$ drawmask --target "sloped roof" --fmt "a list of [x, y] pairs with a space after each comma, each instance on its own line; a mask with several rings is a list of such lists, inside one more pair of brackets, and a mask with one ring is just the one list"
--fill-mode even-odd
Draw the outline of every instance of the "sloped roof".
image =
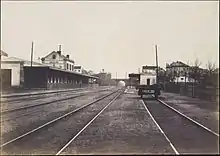
[[75, 61], [64, 56], [65, 57], [64, 60], [66, 60], [70, 62], [75, 63]]
[[158, 67], [154, 66], [150, 66], [146, 65], [147, 66], [142, 66], [142, 69], [156, 69]]
[[[30, 61], [19, 58], [15, 57], [5, 57], [7, 58], [2, 58], [2, 62], [20, 62], [29, 63], [30, 65], [31, 61]], [[37, 65], [41, 65], [43, 64], [39, 63], [33, 61], [32, 63]]]
[[77, 69], [81, 69], [83, 67], [78, 65], [76, 67], [76, 65], [72, 68]]
[[0, 54], [2, 56], [8, 56], [8, 54], [2, 50], [0, 50], [1, 51]]
[[91, 76], [87, 74], [83, 74], [73, 71], [72, 71], [61, 69], [54, 67], [49, 66], [48, 68], [51, 69], [55, 70], [62, 71], [75, 74], [77, 75], [84, 76], [92, 78], [97, 78], [99, 77], [93, 76]]
[[188, 67], [190, 66], [180, 61], [175, 61], [177, 62], [172, 62], [171, 64], [167, 64], [166, 67]]
[[71, 59], [70, 59], [65, 56], [61, 54], [61, 56], [58, 52], [59, 51], [52, 51], [52, 52], [48, 54], [44, 57], [41, 58], [46, 58], [47, 57], [53, 53], [55, 53], [59, 55], [60, 55], [60, 57], [64, 59], [65, 60], [69, 61], [73, 63], [75, 63], [75, 61]]

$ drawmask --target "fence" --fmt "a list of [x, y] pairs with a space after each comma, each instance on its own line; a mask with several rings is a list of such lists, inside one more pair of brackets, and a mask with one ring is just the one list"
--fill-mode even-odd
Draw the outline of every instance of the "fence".
[[192, 84], [178, 83], [180, 84], [170, 83], [168, 84], [164, 84], [164, 91], [168, 92], [177, 93], [181, 95], [183, 95], [195, 98], [204, 99], [202, 100], [217, 101], [219, 98], [219, 87], [209, 86], [201, 86], [194, 84], [190, 83]]

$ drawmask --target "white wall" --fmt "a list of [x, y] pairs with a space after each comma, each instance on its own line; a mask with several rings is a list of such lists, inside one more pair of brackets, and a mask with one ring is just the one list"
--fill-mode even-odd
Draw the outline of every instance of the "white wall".
[[145, 73], [149, 73], [156, 74], [156, 71], [155, 70], [147, 69], [142, 69], [142, 72]]
[[74, 69], [75, 72], [82, 73], [82, 68], [80, 69]]
[[150, 79], [150, 85], [156, 84], [156, 76], [154, 75], [141, 75], [140, 78], [140, 85], [147, 85], [147, 79]]
[[[73, 66], [74, 68], [74, 63], [70, 62], [71, 61], [66, 61], [66, 67], [67, 65], [68, 63], [68, 69], [66, 68], [66, 70], [70, 71], [74, 71]], [[70, 70], [70, 66], [71, 64], [71, 68]]]
[[[53, 52], [47, 56], [44, 61], [42, 61], [43, 64], [54, 67], [70, 71], [75, 71], [73, 70], [74, 64], [74, 63], [69, 61], [65, 61], [57, 52]], [[53, 55], [57, 56], [55, 57], [57, 58], [53, 59]], [[67, 63], [68, 65], [68, 70], [67, 67]], [[70, 67], [71, 65], [71, 69]]]
[[21, 66], [20, 63], [2, 63], [2, 69], [11, 69], [11, 85], [14, 86], [19, 86], [20, 84], [20, 70]]
[[[63, 69], [65, 69], [64, 61], [62, 57], [60, 57], [60, 55], [56, 52], [54, 52], [52, 53], [46, 57], [45, 58], [44, 62], [41, 63], [48, 65], [49, 66], [60, 68]], [[54, 59], [53, 60], [53, 55], [56, 55], [56, 58]]]
[[179, 76], [181, 77], [176, 77], [174, 80], [174, 82], [190, 82], [194, 82], [194, 80], [188, 77], [186, 77], [186, 81], [185, 80], [185, 76]]

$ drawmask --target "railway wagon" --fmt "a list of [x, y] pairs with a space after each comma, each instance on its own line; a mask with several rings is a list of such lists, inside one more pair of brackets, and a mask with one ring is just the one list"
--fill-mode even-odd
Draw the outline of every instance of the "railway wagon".
[[143, 95], [154, 95], [155, 99], [158, 99], [158, 97], [160, 94], [160, 88], [158, 84], [157, 83], [157, 77], [156, 72], [155, 74], [152, 70], [152, 72], [149, 72], [140, 74], [140, 79], [139, 83], [136, 88], [137, 90], [138, 88], [138, 95], [140, 95], [142, 99], [143, 97]]

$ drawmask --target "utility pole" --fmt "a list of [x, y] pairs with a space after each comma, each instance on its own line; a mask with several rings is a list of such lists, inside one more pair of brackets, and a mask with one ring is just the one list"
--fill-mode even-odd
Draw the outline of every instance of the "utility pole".
[[31, 66], [32, 68], [33, 56], [33, 50], [34, 42], [32, 40], [31, 53]]
[[157, 74], [156, 78], [156, 82], [158, 85], [158, 60], [157, 49], [157, 45], [155, 45], [156, 57], [156, 76]]
[[116, 73], [116, 87], [117, 85], [117, 71]]

